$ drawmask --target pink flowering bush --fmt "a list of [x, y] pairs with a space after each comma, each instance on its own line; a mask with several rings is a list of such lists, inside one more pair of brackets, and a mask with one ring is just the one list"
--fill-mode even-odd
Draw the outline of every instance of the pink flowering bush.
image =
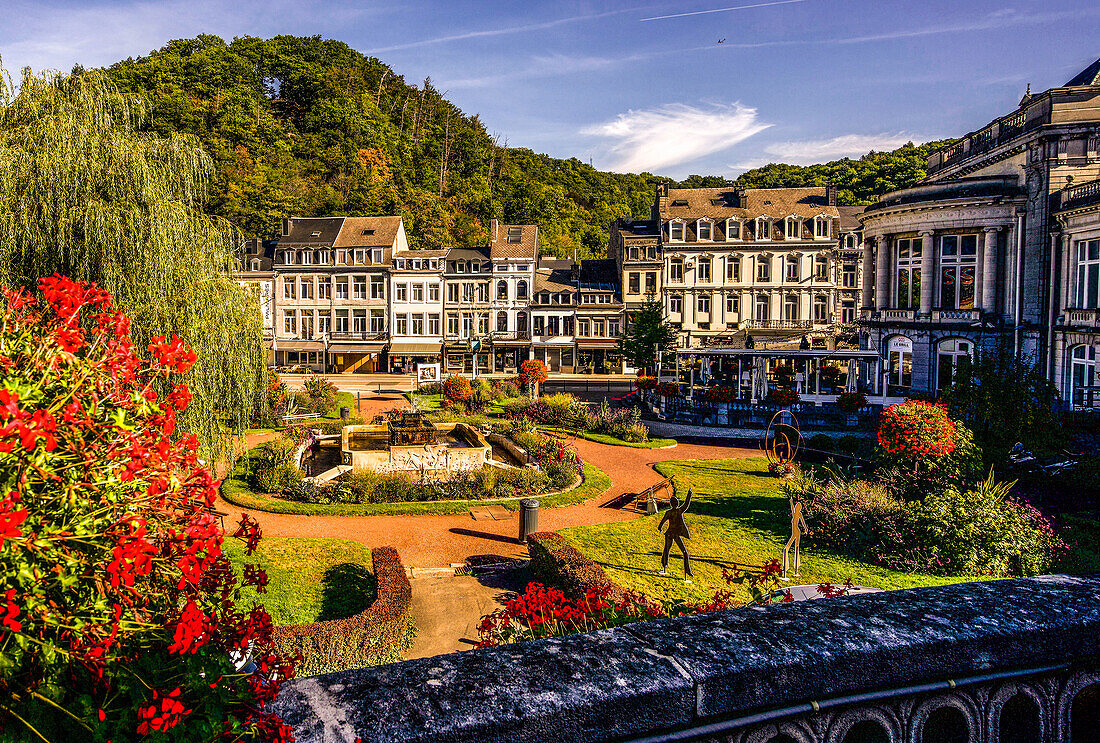
[[[222, 549], [224, 534], [212, 512], [217, 486], [209, 469], [196, 458], [197, 440], [176, 431], [176, 415], [188, 406], [192, 395], [180, 380], [197, 358], [179, 338], [156, 338], [148, 347], [149, 361], [141, 357], [130, 338], [128, 319], [113, 308], [112, 297], [95, 286], [55, 276], [40, 281], [41, 301], [25, 293], [5, 292], [5, 316], [0, 333], [0, 638], [0, 740], [185, 741], [289, 740], [289, 728], [262, 707], [293, 672], [290, 662], [271, 653], [271, 620], [261, 606], [240, 607], [233, 601], [238, 581]], [[245, 516], [234, 534], [254, 552], [260, 537], [259, 525]], [[257, 673], [238, 671], [232, 657], [251, 653]], [[245, 573], [245, 581], [261, 590], [267, 579], [255, 566]]]

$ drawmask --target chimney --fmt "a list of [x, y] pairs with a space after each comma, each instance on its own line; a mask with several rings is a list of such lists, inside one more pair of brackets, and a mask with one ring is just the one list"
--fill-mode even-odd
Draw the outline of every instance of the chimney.
[[282, 237], [288, 237], [290, 232], [291, 220], [290, 218], [283, 218], [282, 221], [282, 229], [281, 233]]
[[836, 207], [836, 187], [833, 183], [826, 185], [826, 205]]
[[498, 238], [498, 232], [499, 224], [497, 218], [492, 218], [490, 226], [490, 242], [495, 243]]
[[736, 208], [747, 208], [747, 195], [744, 187], [736, 186], [733, 191]]

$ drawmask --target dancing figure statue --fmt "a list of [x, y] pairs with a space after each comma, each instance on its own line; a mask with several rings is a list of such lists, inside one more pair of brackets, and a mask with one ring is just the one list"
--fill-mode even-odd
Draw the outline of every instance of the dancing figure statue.
[[[792, 535], [785, 546], [782, 565], [783, 575], [786, 576], [789, 570], [793, 569], [792, 576], [800, 577], [800, 538], [803, 533], [807, 534], [811, 533], [804, 519], [802, 502], [790, 497], [789, 501], [791, 512], [791, 531]], [[793, 563], [789, 558], [793, 546]]]
[[657, 527], [659, 533], [663, 526], [668, 522], [668, 527], [665, 533], [665, 542], [662, 557], [662, 568], [660, 575], [664, 576], [668, 575], [668, 561], [671, 548], [674, 542], [683, 555], [685, 583], [692, 583], [693, 574], [691, 570], [689, 555], [683, 540], [692, 538], [684, 519], [684, 515], [690, 507], [693, 491], [689, 489], [686, 499], [682, 505], [674, 493], [670, 498], [670, 507], [664, 514]]

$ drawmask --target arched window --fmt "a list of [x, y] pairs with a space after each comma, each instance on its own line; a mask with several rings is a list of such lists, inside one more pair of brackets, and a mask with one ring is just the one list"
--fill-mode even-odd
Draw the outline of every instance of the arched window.
[[960, 374], [968, 374], [973, 352], [973, 343], [967, 340], [959, 339], [947, 339], [940, 342], [937, 347], [937, 390], [944, 390], [953, 383]]
[[785, 264], [786, 268], [785, 275], [786, 281], [791, 281], [796, 282], [800, 280], [800, 257], [796, 254], [788, 254], [785, 259]]
[[520, 280], [517, 284], [517, 299], [523, 300], [527, 299], [528, 295], [528, 284], [526, 280]]
[[1039, 707], [1031, 697], [1023, 693], [1018, 693], [1005, 702], [1000, 713], [998, 743], [1027, 743], [1031, 741], [1038, 741], [1042, 739]]
[[684, 240], [685, 224], [677, 219], [669, 223], [669, 237], [670, 241], [681, 242]]
[[784, 319], [790, 321], [796, 321], [800, 319], [799, 302], [799, 297], [793, 293], [786, 296], [784, 303]]
[[497, 330], [501, 332], [506, 332], [508, 328], [508, 318], [507, 313], [502, 311], [498, 313], [497, 318]]
[[849, 728], [843, 739], [843, 743], [890, 743], [889, 735], [880, 722], [873, 720], [863, 720]]
[[497, 300], [508, 300], [508, 287], [506, 282], [502, 280], [503, 281], [498, 281], [497, 288]]
[[913, 345], [911, 339], [903, 336], [894, 336], [889, 341], [887, 346], [888, 356], [888, 395], [906, 395], [912, 384], [912, 359]]
[[1077, 693], [1072, 702], [1070, 712], [1070, 743], [1082, 743], [1088, 741], [1094, 741], [1097, 728], [1097, 722], [1100, 718], [1100, 683], [1093, 683]]
[[1093, 389], [1097, 379], [1097, 356], [1096, 349], [1090, 345], [1079, 345], [1071, 348], [1069, 376], [1071, 383], [1070, 398], [1074, 407], [1093, 407], [1097, 399]]
[[790, 240], [802, 240], [801, 229], [802, 222], [798, 217], [790, 216], [785, 221], [785, 225], [784, 229], [785, 233], [785, 239]]
[[968, 743], [970, 736], [969, 722], [960, 710], [952, 706], [945, 706], [936, 710], [929, 715], [921, 730], [920, 743]]

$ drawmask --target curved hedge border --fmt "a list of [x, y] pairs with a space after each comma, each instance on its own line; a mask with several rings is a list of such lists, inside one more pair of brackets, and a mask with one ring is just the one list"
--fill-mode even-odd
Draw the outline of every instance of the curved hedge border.
[[566, 537], [554, 532], [538, 532], [528, 536], [528, 548], [530, 556], [530, 571], [533, 577], [545, 584], [556, 586], [572, 598], [584, 598], [589, 588], [604, 586], [610, 587], [612, 597], [621, 596], [625, 589], [612, 581], [600, 565], [584, 555]]
[[[247, 480], [248, 462], [258, 446], [242, 454], [233, 468], [222, 481], [220, 495], [225, 501], [236, 506], [266, 512], [305, 515], [371, 516], [394, 515], [451, 515], [467, 513], [470, 507], [477, 506], [500, 505], [511, 511], [518, 511], [521, 498], [501, 500], [433, 501], [362, 504], [321, 504], [292, 501], [254, 492]], [[583, 471], [584, 477], [575, 487], [557, 493], [535, 496], [543, 508], [553, 508], [573, 505], [603, 494], [611, 485], [610, 477], [594, 465], [585, 462]]]
[[410, 617], [411, 601], [411, 586], [397, 551], [392, 547], [372, 548], [373, 572], [377, 582], [376, 600], [364, 611], [345, 619], [274, 627], [273, 641], [278, 653], [292, 656], [300, 652], [302, 659], [296, 666], [297, 676], [308, 676], [398, 661], [411, 644], [414, 633]]

